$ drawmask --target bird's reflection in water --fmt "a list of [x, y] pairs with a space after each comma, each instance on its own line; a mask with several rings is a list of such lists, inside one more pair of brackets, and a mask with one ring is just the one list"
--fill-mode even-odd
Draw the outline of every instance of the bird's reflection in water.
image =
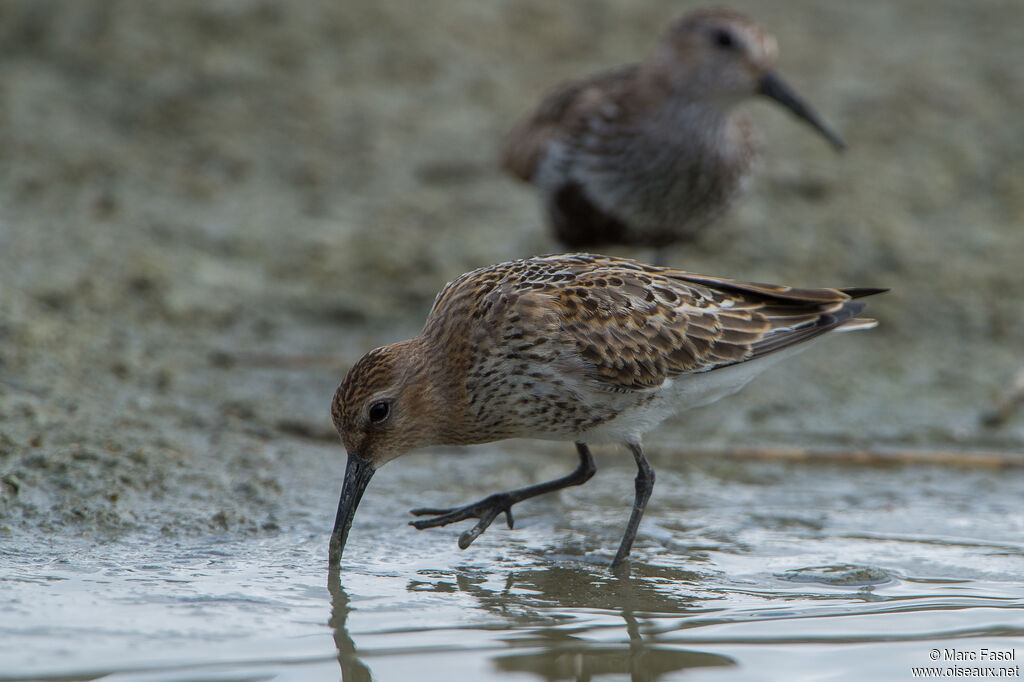
[[334, 639], [337, 651], [343, 682], [372, 682], [372, 676], [368, 667], [357, 657], [354, 643], [347, 630], [347, 617], [350, 612], [348, 595], [341, 585], [339, 571], [335, 568], [331, 568], [328, 577], [328, 587], [332, 601], [332, 610], [329, 625], [334, 630]]
[[[511, 636], [506, 640], [513, 652], [494, 657], [493, 661], [498, 670], [507, 673], [531, 673], [543, 680], [587, 680], [609, 674], [629, 674], [631, 680], [657, 680], [670, 673], [689, 668], [736, 665], [733, 659], [716, 654], [658, 645], [654, 634], [643, 635], [635, 613], [674, 614], [680, 615], [708, 613], [707, 594], [699, 598], [679, 593], [679, 585], [698, 581], [696, 574], [670, 570], [667, 575], [635, 569], [632, 576], [618, 577], [601, 568], [589, 569], [565, 565], [511, 572], [500, 590], [486, 586], [493, 573], [470, 569], [424, 575], [409, 583], [408, 590], [450, 592], [457, 590], [474, 596], [482, 609], [500, 616], [508, 623]], [[592, 626], [573, 627], [580, 610], [590, 613], [601, 611], [616, 613], [625, 621], [628, 642], [617, 643], [603, 633], [599, 641], [587, 638], [586, 633]]]
[[614, 674], [621, 675], [628, 674], [633, 682], [658, 680], [668, 674], [690, 668], [735, 665], [734, 661], [728, 657], [704, 652], [662, 648], [636, 643], [626, 646], [563, 643], [558, 646], [540, 652], [504, 655], [495, 658], [495, 663], [501, 671], [531, 673], [544, 680], [575, 680], [585, 682], [597, 677]]

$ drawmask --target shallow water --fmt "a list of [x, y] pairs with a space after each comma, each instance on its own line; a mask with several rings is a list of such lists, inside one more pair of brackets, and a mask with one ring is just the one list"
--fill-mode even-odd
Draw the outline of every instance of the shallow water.
[[[449, 453], [425, 454], [381, 471], [371, 485], [353, 528], [341, 575], [328, 582], [326, 548], [333, 491], [325, 484], [307, 495], [310, 516], [270, 535], [181, 538], [135, 535], [102, 545], [64, 537], [7, 537], [0, 556], [0, 679], [209, 680], [391, 680], [788, 679], [911, 679], [916, 666], [1018, 666], [1024, 656], [1024, 518], [1020, 503], [1024, 471], [921, 466], [871, 467], [698, 459], [656, 462], [659, 480], [635, 548], [630, 577], [615, 577], [605, 569], [628, 513], [633, 476], [628, 458], [599, 454], [599, 474], [585, 486], [520, 505], [515, 531], [496, 524], [464, 553], [455, 546], [460, 526], [418, 532], [405, 524], [411, 506], [464, 502], [492, 491], [496, 482], [517, 485], [571, 466], [572, 458], [529, 458], [499, 475], [509, 451], [495, 448], [464, 459]], [[1010, 652], [1010, 661], [981, 660], [989, 651]], [[978, 658], [974, 661], [941, 660], [956, 655]]]

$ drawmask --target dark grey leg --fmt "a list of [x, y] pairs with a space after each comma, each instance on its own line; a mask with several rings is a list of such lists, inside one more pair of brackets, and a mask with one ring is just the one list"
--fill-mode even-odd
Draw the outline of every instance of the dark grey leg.
[[435, 515], [433, 518], [409, 522], [419, 530], [440, 526], [470, 518], [479, 518], [478, 523], [471, 529], [466, 531], [460, 536], [459, 547], [464, 550], [478, 537], [482, 534], [497, 516], [504, 512], [509, 528], [513, 528], [512, 505], [532, 497], [574, 485], [581, 485], [591, 478], [596, 471], [596, 465], [586, 443], [576, 442], [576, 446], [580, 459], [579, 465], [572, 473], [560, 478], [514, 490], [494, 494], [477, 502], [462, 507], [452, 508], [417, 508], [410, 511], [416, 516]]
[[655, 480], [655, 473], [648, 463], [639, 443], [627, 443], [627, 447], [631, 450], [637, 464], [638, 472], [635, 481], [635, 497], [632, 512], [625, 532], [616, 555], [611, 564], [612, 569], [618, 568], [622, 563], [628, 557], [647, 503], [653, 489]]

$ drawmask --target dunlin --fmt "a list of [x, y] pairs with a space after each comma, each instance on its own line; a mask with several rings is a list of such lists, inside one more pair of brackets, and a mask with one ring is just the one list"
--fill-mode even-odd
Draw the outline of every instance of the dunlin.
[[414, 509], [413, 514], [434, 517], [413, 522], [419, 530], [476, 517], [479, 521], [458, 540], [464, 550], [503, 512], [512, 527], [512, 506], [524, 499], [587, 481], [597, 469], [586, 442], [623, 442], [638, 465], [633, 510], [612, 565], [617, 567], [628, 556], [655, 479], [641, 447], [641, 436], [674, 412], [710, 403], [739, 389], [774, 360], [827, 332], [871, 328], [875, 321], [856, 317], [865, 305], [852, 299], [885, 291], [865, 288], [801, 289], [702, 276], [613, 257], [578, 254], [524, 259], [475, 270], [451, 282], [439, 293], [418, 337], [371, 350], [353, 366], [336, 391], [331, 408], [333, 422], [349, 455], [330, 550], [330, 564], [338, 566], [359, 500], [377, 468], [411, 450], [430, 445], [470, 445], [518, 437], [575, 441], [580, 463], [573, 472], [559, 479], [489, 496], [473, 504], [449, 509]]
[[726, 207], [745, 184], [759, 149], [751, 119], [736, 106], [756, 94], [771, 98], [814, 127], [839, 150], [845, 144], [775, 71], [776, 40], [748, 18], [734, 11], [717, 9], [689, 12], [674, 22], [647, 61], [604, 72], [562, 86], [546, 97], [536, 111], [509, 134], [503, 153], [504, 168], [514, 175], [536, 186], [556, 239], [570, 249], [586, 249], [615, 243], [660, 248], [692, 238]]

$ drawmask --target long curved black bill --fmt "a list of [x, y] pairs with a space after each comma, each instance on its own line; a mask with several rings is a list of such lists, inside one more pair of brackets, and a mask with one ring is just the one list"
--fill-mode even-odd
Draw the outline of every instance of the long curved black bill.
[[365, 460], [349, 452], [348, 460], [335, 523], [330, 542], [329, 553], [329, 566], [334, 567], [339, 567], [341, 558], [354, 517], [357, 508], [365, 490], [375, 471], [374, 467]]
[[795, 115], [805, 121], [817, 130], [839, 151], [845, 149], [846, 145], [839, 135], [829, 128], [814, 110], [802, 100], [788, 84], [775, 71], [769, 71], [761, 78], [758, 93], [777, 101], [788, 109]]

